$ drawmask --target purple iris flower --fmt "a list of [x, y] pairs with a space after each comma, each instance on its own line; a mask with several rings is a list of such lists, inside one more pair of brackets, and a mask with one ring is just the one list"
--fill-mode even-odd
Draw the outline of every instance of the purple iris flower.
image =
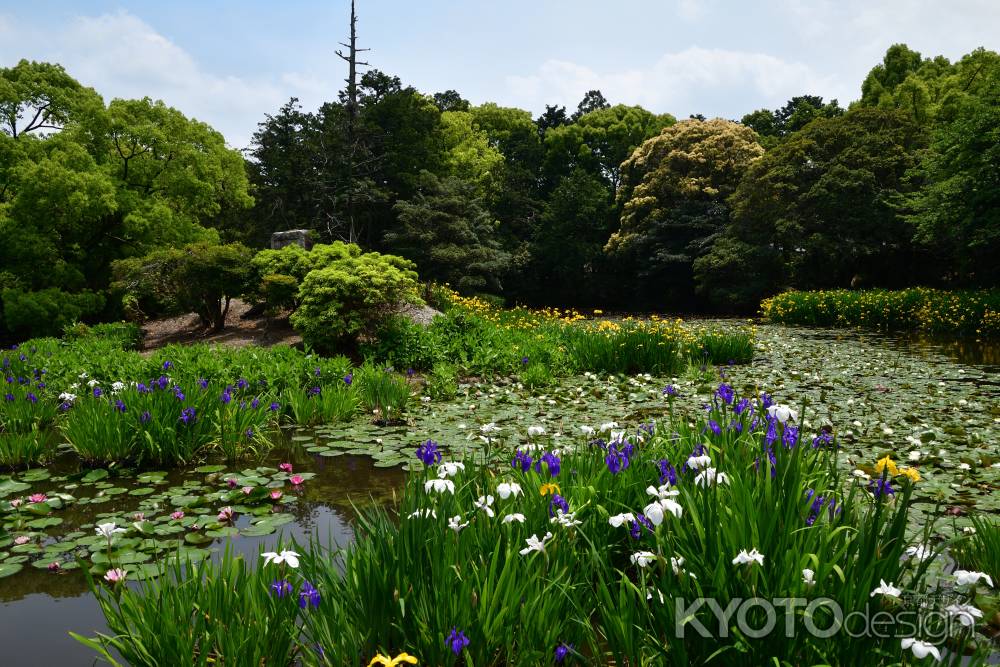
[[316, 608], [319, 606], [321, 598], [319, 591], [308, 581], [305, 580], [299, 594], [299, 607], [304, 610], [308, 607]]
[[33, 404], [37, 403], [38, 399], [36, 395], [32, 392], [28, 392], [26, 395], [26, 400], [31, 403]]
[[151, 419], [151, 415], [149, 411], [145, 411], [141, 414], [140, 419], [140, 423], [144, 424], [148, 423]]
[[95, 398], [100, 398], [103, 394], [103, 392], [100, 387], [95, 386], [92, 393]]
[[894, 495], [894, 490], [891, 485], [891, 480], [879, 478], [871, 481], [869, 485], [869, 489], [873, 494], [877, 498], [884, 495]]
[[560, 494], [553, 494], [549, 504], [549, 512], [550, 516], [555, 516], [555, 511], [558, 509], [565, 513], [569, 513], [569, 506], [567, 501]]
[[274, 580], [270, 586], [271, 591], [277, 598], [282, 598], [291, 593], [293, 589], [291, 583], [286, 580]]
[[520, 468], [522, 472], [528, 472], [531, 468], [533, 460], [531, 456], [525, 452], [517, 450], [511, 464], [514, 469]]
[[353, 373], [349, 373], [343, 377], [343, 380], [345, 384], [349, 386], [352, 385], [353, 379]]
[[251, 400], [251, 407], [252, 409], [256, 409], [260, 406], [260, 402], [259, 398], [255, 397]]
[[716, 392], [716, 396], [728, 405], [732, 404], [735, 396], [734, 390], [732, 386], [721, 382]]
[[573, 649], [573, 645], [564, 643], [561, 643], [555, 648], [554, 655], [555, 662], [560, 663], [564, 662], [566, 657]]
[[233, 398], [229, 392], [228, 388], [221, 395], [220, 399], [223, 404], [229, 404]]
[[115, 404], [115, 408], [118, 412], [122, 413], [126, 413], [126, 406], [124, 402], [119, 399], [116, 399]]
[[560, 473], [561, 460], [551, 452], [547, 452], [541, 456], [540, 462], [544, 462], [547, 466], [550, 476], [555, 477]]
[[638, 514], [635, 521], [630, 522], [630, 534], [633, 539], [640, 539], [642, 535], [642, 528], [645, 527], [650, 533], [654, 532], [654, 528], [650, 520], [643, 514]]
[[243, 378], [239, 378], [236, 383], [236, 387], [239, 389], [243, 389], [248, 388], [249, 384], [247, 380]]
[[426, 466], [430, 466], [442, 460], [442, 455], [438, 447], [438, 443], [429, 439], [417, 447], [416, 455]]
[[749, 399], [743, 398], [738, 402], [734, 408], [735, 414], [740, 415], [749, 407], [750, 403]]
[[269, 407], [270, 412], [277, 412], [280, 408], [280, 404], [277, 402], [272, 402]]
[[679, 393], [674, 385], [670, 384], [663, 388], [662, 393], [665, 396], [671, 397], [675, 397], [679, 395]]
[[197, 383], [202, 389], [206, 389], [208, 386], [208, 380], [204, 378], [198, 378]]
[[168, 360], [163, 362], [162, 367], [163, 371], [167, 371], [171, 369], [173, 366], [172, 362]]
[[189, 424], [196, 420], [196, 409], [193, 407], [183, 408], [179, 420], [180, 421], [185, 424]]
[[456, 656], [461, 654], [462, 650], [470, 644], [470, 641], [464, 633], [453, 626], [450, 634], [446, 640], [446, 644]]
[[658, 462], [660, 473], [659, 480], [661, 484], [668, 483], [672, 486], [676, 486], [677, 482], [677, 477], [675, 468], [667, 459], [663, 459]]

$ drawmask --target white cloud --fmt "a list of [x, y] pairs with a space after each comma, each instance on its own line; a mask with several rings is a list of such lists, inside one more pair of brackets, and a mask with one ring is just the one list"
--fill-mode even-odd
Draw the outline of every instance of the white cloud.
[[[28, 26], [18, 26], [0, 16], [0, 62], [12, 64], [21, 58], [61, 63], [81, 83], [93, 87], [108, 100], [115, 97], [130, 98], [152, 97], [178, 109], [186, 115], [208, 123], [223, 134], [230, 145], [239, 148], [247, 146], [256, 124], [269, 112], [273, 112], [293, 94], [303, 98], [307, 108], [316, 107], [322, 99], [334, 97], [336, 87], [308, 74], [288, 73], [276, 80], [259, 80], [216, 74], [204, 68], [186, 51], [140, 19], [126, 12], [91, 17], [78, 17], [61, 27], [47, 26], [45, 36]], [[303, 93], [297, 88], [308, 83]]]
[[556, 101], [572, 108], [588, 89], [600, 89], [609, 100], [616, 103], [639, 104], [650, 109], [670, 112], [682, 117], [692, 113], [735, 118], [755, 108], [780, 106], [792, 96], [807, 93], [833, 97], [843, 93], [836, 81], [818, 74], [806, 64], [786, 61], [768, 54], [692, 47], [679, 52], [666, 54], [645, 68], [602, 72], [572, 62], [548, 60], [532, 75], [507, 77], [507, 84], [514, 103], [537, 110]]

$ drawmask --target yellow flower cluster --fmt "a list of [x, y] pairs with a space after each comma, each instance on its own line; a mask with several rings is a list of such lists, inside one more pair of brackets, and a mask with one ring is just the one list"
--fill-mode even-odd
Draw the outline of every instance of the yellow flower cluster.
[[892, 460], [890, 454], [877, 461], [875, 468], [875, 473], [882, 474], [886, 469], [890, 477], [904, 476], [908, 477], [913, 483], [920, 481], [921, 477], [919, 473], [916, 469], [908, 467], [901, 468]]

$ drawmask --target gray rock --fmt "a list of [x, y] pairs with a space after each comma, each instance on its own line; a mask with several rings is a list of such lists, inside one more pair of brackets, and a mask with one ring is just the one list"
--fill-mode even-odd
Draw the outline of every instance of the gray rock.
[[298, 230], [292, 230], [277, 232], [273, 233], [271, 237], [271, 248], [275, 250], [282, 248], [289, 245], [296, 244], [307, 250], [311, 249], [313, 244], [309, 236], [309, 230], [300, 229]]

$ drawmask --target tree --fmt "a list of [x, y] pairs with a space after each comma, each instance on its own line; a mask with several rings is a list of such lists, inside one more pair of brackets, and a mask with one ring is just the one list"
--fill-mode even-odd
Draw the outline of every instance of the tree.
[[546, 201], [532, 245], [532, 259], [531, 273], [537, 281], [538, 291], [533, 296], [542, 303], [578, 304], [604, 303], [607, 297], [613, 296], [613, 272], [611, 263], [606, 262], [602, 249], [615, 224], [614, 206], [605, 182], [599, 177], [580, 169], [561, 179]]
[[432, 98], [440, 111], [444, 112], [453, 111], [466, 112], [470, 110], [471, 106], [468, 100], [463, 99], [457, 91], [453, 90], [448, 90], [441, 93], [435, 93]]
[[116, 290], [122, 292], [135, 303], [173, 314], [196, 311], [204, 325], [215, 331], [223, 330], [232, 298], [246, 293], [249, 287], [251, 251], [241, 244], [220, 245], [201, 243], [178, 248], [170, 248], [154, 251], [144, 256], [118, 261], [113, 266]]
[[619, 167], [642, 142], [656, 135], [664, 128], [676, 122], [674, 117], [668, 114], [657, 115], [638, 106], [617, 105], [613, 107], [604, 107], [581, 116], [574, 123], [549, 130], [545, 135], [546, 157], [546, 171], [550, 178], [568, 175], [575, 169], [581, 168], [608, 181], [612, 192], [619, 186]]
[[551, 105], [546, 105], [545, 111], [536, 121], [539, 133], [544, 139], [544, 135], [548, 129], [565, 125], [571, 122], [567, 115], [565, 106]]
[[415, 262], [424, 279], [448, 283], [463, 293], [483, 291], [501, 292], [500, 278], [510, 259], [502, 250], [496, 238], [494, 222], [482, 207], [474, 185], [454, 177], [440, 179], [425, 170], [421, 176], [421, 187], [412, 199], [398, 201], [394, 207], [399, 219], [399, 228], [386, 234], [386, 245], [395, 252]]
[[502, 153], [491, 143], [487, 134], [476, 124], [472, 113], [460, 111], [448, 111], [441, 114], [441, 134], [444, 146], [444, 154], [442, 176], [451, 176], [475, 185], [480, 196], [494, 196], [502, 178], [505, 159]]
[[591, 112], [610, 107], [610, 105], [600, 90], [595, 89], [587, 92], [582, 99], [572, 117], [574, 122], [584, 115]]
[[765, 153], [752, 129], [733, 122], [716, 119], [709, 121], [686, 120], [665, 128], [659, 135], [643, 142], [623, 164], [618, 200], [622, 208], [620, 229], [611, 236], [605, 249], [617, 261], [631, 261], [641, 281], [635, 289], [647, 300], [658, 305], [689, 305], [693, 295], [692, 265], [697, 258], [708, 251], [712, 242], [727, 225], [729, 213], [725, 200], [736, 188], [747, 169]]
[[[902, 112], [879, 109], [856, 109], [840, 117], [819, 119], [790, 136], [751, 166], [729, 201], [733, 214], [728, 236], [756, 248], [783, 268], [778, 283], [804, 289], [847, 287], [853, 284], [895, 286], [919, 279], [922, 267], [913, 254], [911, 233], [897, 209], [903, 195], [916, 185], [907, 177], [926, 141], [920, 128]], [[703, 285], [715, 280], [705, 272], [711, 268], [706, 262], [700, 275]], [[725, 264], [717, 257], [711, 260], [717, 267]]]
[[931, 146], [916, 174], [927, 181], [925, 187], [913, 194], [909, 201], [913, 211], [909, 217], [915, 226], [917, 239], [933, 252], [945, 278], [952, 278], [961, 284], [996, 285], [1000, 275], [997, 259], [1000, 255], [1000, 65], [995, 64], [979, 75], [984, 82], [978, 94], [967, 94], [951, 103], [950, 118], [935, 129]]
[[784, 107], [774, 110], [761, 109], [744, 116], [740, 122], [756, 131], [765, 147], [772, 147], [782, 138], [804, 127], [815, 118], [828, 118], [840, 116], [845, 112], [835, 99], [825, 105], [821, 96], [805, 95], [791, 98]]
[[[24, 62], [13, 68], [0, 70], [0, 93], [8, 131], [0, 132], [0, 228], [6, 242], [0, 246], [3, 287], [15, 287], [30, 296], [31, 292], [54, 289], [69, 295], [89, 290], [103, 296], [110, 282], [110, 265], [114, 260], [143, 254], [158, 247], [218, 239], [217, 233], [208, 228], [228, 212], [245, 209], [252, 203], [242, 156], [227, 147], [221, 134], [161, 103], [148, 100], [113, 100], [106, 108], [96, 93], [77, 84], [59, 66]], [[59, 298], [47, 293], [45, 303], [57, 303]], [[104, 300], [83, 299], [89, 307]]]
[[14, 139], [29, 133], [43, 134], [47, 131], [58, 131], [73, 118], [78, 117], [87, 111], [102, 107], [103, 103], [100, 97], [93, 89], [84, 87], [67, 73], [61, 65], [21, 60], [14, 67], [0, 69], [0, 130]]

